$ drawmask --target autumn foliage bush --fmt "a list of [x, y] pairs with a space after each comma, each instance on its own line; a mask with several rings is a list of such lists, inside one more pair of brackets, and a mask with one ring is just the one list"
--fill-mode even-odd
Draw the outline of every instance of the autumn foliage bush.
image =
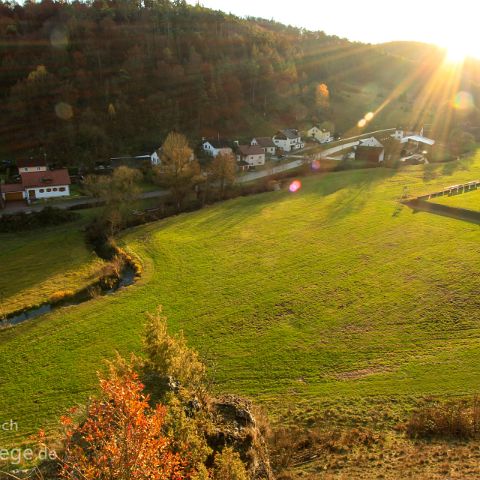
[[109, 377], [100, 380], [101, 394], [100, 398], [94, 400], [88, 405], [85, 420], [77, 424], [71, 416], [62, 417], [62, 423], [65, 428], [65, 446], [63, 455], [60, 459], [61, 463], [61, 478], [74, 480], [81, 478], [87, 480], [109, 479], [122, 480], [179, 480], [187, 477], [190, 473], [187, 467], [188, 461], [172, 450], [171, 440], [164, 434], [164, 426], [166, 415], [166, 407], [160, 404], [151, 407], [148, 402], [148, 397], [143, 392], [143, 386], [135, 372], [131, 369], [121, 374], [111, 367]]

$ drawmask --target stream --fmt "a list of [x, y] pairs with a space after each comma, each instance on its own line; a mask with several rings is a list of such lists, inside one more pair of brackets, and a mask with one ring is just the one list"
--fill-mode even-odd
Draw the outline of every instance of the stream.
[[[36, 307], [25, 310], [21, 312], [7, 317], [0, 321], [0, 328], [16, 325], [28, 320], [36, 318], [42, 315], [55, 310], [61, 309], [68, 306], [77, 305], [91, 300], [97, 296], [109, 295], [113, 294], [122, 288], [131, 285], [135, 282], [135, 270], [128, 264], [123, 267], [118, 280], [112, 288], [102, 288], [100, 282], [93, 285], [82, 290], [69, 299], [55, 304], [48, 302]], [[95, 294], [91, 293], [94, 289]]]

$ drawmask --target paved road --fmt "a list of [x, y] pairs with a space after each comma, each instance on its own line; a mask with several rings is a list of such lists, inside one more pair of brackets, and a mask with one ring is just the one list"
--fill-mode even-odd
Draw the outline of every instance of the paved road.
[[[75, 206], [82, 205], [90, 205], [92, 206], [96, 204], [98, 200], [93, 198], [85, 197], [75, 198], [57, 202], [44, 204], [45, 203], [40, 203], [31, 205], [27, 205], [23, 202], [8, 202], [6, 208], [0, 211], [0, 215], [14, 213], [22, 212], [28, 213], [42, 210], [47, 205], [62, 209], [68, 209]], [[140, 199], [157, 198], [167, 196], [169, 192], [165, 190], [157, 190], [155, 191], [145, 192], [140, 195]]]
[[296, 160], [270, 168], [264, 170], [249, 172], [242, 176], [237, 178], [236, 183], [246, 183], [268, 176], [276, 173], [280, 173], [286, 171], [297, 168], [303, 164], [303, 157], [300, 159]]

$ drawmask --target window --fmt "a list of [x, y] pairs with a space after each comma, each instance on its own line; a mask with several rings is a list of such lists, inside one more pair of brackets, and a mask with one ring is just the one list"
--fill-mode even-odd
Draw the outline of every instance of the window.
[[51, 188], [47, 188], [46, 190], [47, 192], [51, 192]]
[[39, 193], [44, 193], [44, 189], [39, 189]]
[[42, 169], [39, 167], [37, 167], [37, 171], [40, 171]]
[[57, 190], [56, 186], [55, 188], [54, 186], [53, 191], [56, 192]]
[[65, 187], [60, 187], [59, 190], [60, 192], [64, 192], [66, 190]]

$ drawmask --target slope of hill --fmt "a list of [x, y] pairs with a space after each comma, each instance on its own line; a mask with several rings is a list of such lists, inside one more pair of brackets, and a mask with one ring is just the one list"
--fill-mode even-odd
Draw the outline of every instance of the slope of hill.
[[[168, 132], [174, 129], [183, 131], [196, 141], [203, 135], [223, 135], [235, 138], [272, 134], [277, 127], [308, 127], [313, 122], [331, 121], [340, 134], [352, 129], [368, 111], [377, 112], [373, 126], [393, 126], [397, 123], [431, 122], [433, 112], [449, 103], [454, 92], [444, 92], [444, 96], [430, 98], [432, 91], [429, 81], [442, 61], [438, 56], [427, 54], [429, 47], [414, 44], [373, 46], [355, 43], [319, 32], [309, 32], [260, 19], [243, 19], [180, 1], [164, 2], [72, 2], [48, 1], [0, 5], [0, 94], [4, 107], [0, 123], [1, 156], [15, 157], [47, 153], [50, 162], [85, 166], [114, 155], [145, 152], [158, 147]], [[478, 94], [478, 69], [471, 69], [466, 80], [474, 96]]]

